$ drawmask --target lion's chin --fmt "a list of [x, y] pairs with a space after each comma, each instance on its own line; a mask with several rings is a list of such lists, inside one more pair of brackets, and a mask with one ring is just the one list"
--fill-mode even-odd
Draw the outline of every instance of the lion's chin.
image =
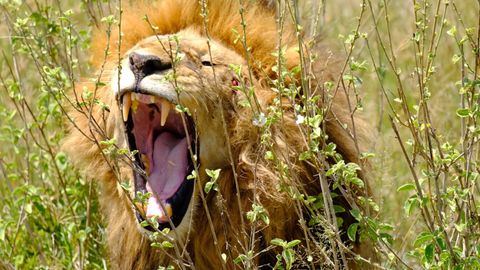
[[186, 214], [191, 207], [194, 185], [194, 180], [189, 177], [194, 169], [194, 156], [198, 144], [195, 140], [195, 126], [193, 120], [187, 115], [178, 113], [175, 109], [175, 105], [158, 96], [129, 92], [121, 96], [125, 125], [130, 148], [135, 154], [134, 171], [133, 169], [135, 214], [140, 225], [147, 231], [158, 231], [166, 228], [177, 229], [184, 221]]
[[[193, 214], [195, 210], [196, 206], [196, 198], [193, 194], [185, 214], [180, 224], [176, 225], [175, 226], [174, 230], [167, 226], [162, 227], [154, 228], [149, 224], [152, 222], [145, 221], [145, 219], [139, 216], [139, 211], [134, 208], [134, 214], [133, 218], [136, 220], [138, 230], [140, 233], [148, 238], [158, 240], [158, 237], [166, 237], [170, 242], [171, 240], [178, 241], [176, 240], [184, 241], [188, 235], [192, 230]], [[159, 231], [163, 232], [160, 235], [156, 235], [154, 234]], [[147, 227], [145, 223], [149, 223]]]

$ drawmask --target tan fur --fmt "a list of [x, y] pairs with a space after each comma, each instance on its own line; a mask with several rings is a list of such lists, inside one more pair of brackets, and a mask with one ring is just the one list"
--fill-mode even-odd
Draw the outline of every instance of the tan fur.
[[[260, 142], [261, 130], [252, 125], [252, 109], [240, 107], [230, 93], [228, 84], [234, 76], [223, 61], [246, 65], [245, 49], [233, 33], [232, 28], [242, 35], [239, 0], [209, 0], [207, 30], [213, 44], [212, 56], [218, 57], [217, 81], [212, 84], [213, 78], [203, 80], [186, 67], [179, 65], [179, 82], [188, 89], [180, 101], [203, 121], [209, 117], [216, 117], [207, 128], [199, 124], [200, 133], [212, 130], [218, 134], [214, 140], [221, 148], [207, 147], [201, 155], [200, 182], [202, 186], [207, 180], [203, 170], [221, 168], [218, 194], [210, 193], [206, 200], [217, 240], [214, 244], [211, 228], [197, 191], [195, 195], [197, 199], [192, 211], [192, 226], [181, 232], [179, 247], [187, 240], [185, 248], [197, 269], [209, 269], [234, 268], [233, 260], [250, 246], [257, 252], [266, 247], [272, 238], [293, 239], [305, 239], [304, 231], [300, 228], [298, 222], [299, 206], [286, 192], [278, 192], [278, 185], [288, 184], [307, 194], [319, 194], [318, 173], [309, 164], [298, 161], [298, 155], [307, 149], [302, 130], [295, 122], [291, 107], [285, 103], [283, 119], [271, 127], [274, 150], [280, 160], [291, 167], [287, 178], [281, 178], [274, 162], [263, 159], [266, 149]], [[124, 158], [112, 159], [104, 155], [98, 141], [115, 138], [119, 147], [126, 147], [120, 111], [111, 90], [110, 80], [115, 77], [119, 54], [123, 56], [129, 51], [144, 50], [163, 57], [166, 53], [159, 49], [159, 43], [143, 39], [153, 35], [152, 28], [141, 18], [146, 14], [159, 35], [182, 33], [181, 44], [193, 60], [200, 51], [206, 51], [205, 31], [197, 0], [168, 0], [153, 4], [146, 3], [127, 8], [122, 15], [122, 36], [120, 52], [116, 51], [118, 47], [118, 31], [114, 28], [108, 41], [103, 29], [96, 32], [93, 39], [92, 60], [97, 69], [105, 65], [101, 78], [107, 85], [96, 90], [92, 83], [85, 83], [77, 87], [77, 96], [81, 96], [84, 87], [95, 93], [96, 98], [106, 103], [110, 108], [109, 112], [94, 106], [91, 119], [87, 108], [82, 111], [72, 110], [71, 115], [75, 123], [64, 143], [64, 148], [88, 176], [99, 180], [101, 203], [107, 216], [108, 236], [112, 269], [155, 269], [160, 265], [189, 263], [186, 256], [174, 259], [161, 250], [150, 247], [150, 241], [140, 232], [127, 194], [119, 188], [118, 182], [131, 178], [131, 170]], [[269, 10], [250, 1], [245, 1], [247, 46], [251, 49], [250, 62], [256, 78], [252, 83], [263, 111], [271, 104], [275, 95], [270, 89], [267, 78], [275, 77], [271, 68], [277, 60], [271, 53], [276, 52], [278, 35], [274, 14]], [[341, 89], [325, 122], [325, 130], [347, 162], [359, 162], [357, 150], [349, 130], [342, 127], [340, 123], [352, 126], [345, 96]], [[254, 227], [246, 220], [245, 213], [251, 209], [253, 201], [264, 206], [270, 218], [270, 225], [264, 227], [261, 222]], [[293, 32], [287, 26], [282, 43], [289, 48], [287, 56], [287, 67], [296, 66], [299, 61], [298, 54], [294, 53], [296, 45]], [[336, 77], [330, 68], [324, 68], [326, 63], [319, 60], [315, 69], [321, 84]], [[270, 254], [263, 254], [252, 261], [258, 263], [271, 262]], [[111, 52], [105, 61], [103, 56], [108, 43]], [[249, 240], [253, 229], [256, 234], [256, 243]], [[227, 262], [223, 264], [220, 253], [226, 253]], [[228, 147], [232, 151], [233, 165], [230, 161]], [[240, 191], [240, 207], [237, 198], [237, 187]], [[242, 214], [245, 227], [241, 228]], [[236, 188], [234, 172], [238, 181]]]

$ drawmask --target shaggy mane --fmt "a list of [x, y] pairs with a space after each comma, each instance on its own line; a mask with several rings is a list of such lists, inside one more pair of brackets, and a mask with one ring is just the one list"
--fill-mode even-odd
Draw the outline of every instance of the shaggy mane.
[[[93, 177], [100, 179], [101, 202], [107, 218], [110, 255], [113, 269], [153, 269], [162, 264], [182, 264], [156, 249], [152, 248], [148, 239], [138, 231], [138, 223], [133, 217], [132, 205], [125, 191], [120, 188], [116, 176], [121, 175], [131, 175], [131, 167], [122, 166], [116, 172], [97, 142], [106, 139], [106, 134], [124, 140], [121, 113], [110, 85], [112, 72], [126, 52], [142, 40], [155, 34], [162, 35], [177, 33], [185, 29], [191, 29], [218, 42], [247, 59], [255, 75], [255, 92], [266, 112], [276, 94], [269, 87], [267, 78], [274, 78], [276, 74], [272, 70], [278, 59], [272, 54], [278, 50], [279, 34], [271, 0], [208, 0], [206, 28], [199, 0], [166, 0], [153, 3], [141, 1], [124, 8], [121, 18], [121, 39], [115, 23], [110, 30], [105, 25], [94, 31], [92, 41], [91, 60], [96, 69], [105, 68], [100, 80], [107, 84], [96, 89], [91, 80], [76, 85], [75, 94], [81, 98], [83, 89], [95, 90], [95, 97], [109, 105], [111, 110], [105, 111], [99, 107], [74, 109], [69, 113], [75, 121], [69, 128], [63, 147], [77, 166]], [[254, 243], [257, 251], [266, 249], [272, 238], [293, 239], [302, 239], [306, 237], [298, 221], [303, 208], [285, 192], [278, 191], [279, 186], [285, 181], [274, 163], [264, 159], [266, 148], [261, 145], [261, 130], [252, 124], [252, 111], [247, 107], [233, 113], [227, 127], [234, 164], [223, 169], [218, 182], [223, 201], [210, 194], [206, 199], [211, 216], [218, 218], [213, 221], [215, 236], [206, 224], [210, 224], [205, 215], [196, 213], [190, 238], [186, 245], [198, 269], [221, 269], [225, 264], [211, 242], [216, 238], [215, 248], [225, 248], [229, 256], [228, 270], [235, 267], [232, 260], [244, 251], [239, 248], [248, 242], [247, 228], [239, 228], [245, 212], [251, 209], [253, 199], [264, 206], [270, 218], [270, 225], [263, 228], [252, 228], [260, 240]], [[284, 163], [291, 165], [291, 180], [288, 184], [308, 194], [320, 194], [319, 169], [304, 161], [299, 160], [299, 155], [309, 148], [302, 135], [308, 132], [296, 123], [294, 111], [291, 104], [285, 101], [281, 123], [275, 123], [270, 130], [275, 152]], [[359, 162], [359, 148], [354, 139], [361, 137], [363, 123], [355, 123], [355, 132], [346, 89], [340, 87], [322, 124], [329, 140], [337, 145], [337, 149], [347, 162]], [[319, 55], [312, 69], [311, 95], [323, 97], [323, 83], [327, 80], [332, 81], [339, 77], [324, 50], [315, 50]], [[298, 45], [293, 27], [287, 23], [283, 31], [281, 44], [288, 49], [286, 55], [287, 69], [299, 64], [299, 57], [295, 49]], [[258, 257], [258, 265], [275, 262], [274, 254], [270, 251]], [[243, 35], [241, 10], [243, 10], [248, 52], [242, 43]], [[370, 249], [358, 246], [356, 251], [369, 255]], [[236, 187], [240, 190], [242, 200], [237, 201]], [[325, 100], [320, 98], [317, 105], [323, 108]], [[345, 208], [351, 209], [349, 203], [341, 201]], [[232, 181], [237, 176], [240, 188]], [[96, 133], [95, 124], [102, 131]], [[354, 194], [364, 195], [363, 190]]]
[[[123, 33], [121, 40], [120, 55], [122, 55], [139, 41], [154, 34], [163, 35], [176, 33], [183, 29], [194, 27], [203, 35], [206, 35], [204, 19], [201, 15], [202, 11], [199, 1], [183, 0], [170, 0], [153, 3], [143, 2], [125, 8], [122, 15], [121, 32]], [[270, 68], [277, 60], [272, 54], [276, 49], [277, 42], [271, 42], [278, 40], [278, 30], [272, 9], [259, 5], [253, 1], [245, 1], [243, 6], [247, 48], [251, 49], [249, 56], [254, 63], [261, 63], [263, 72], [272, 76]], [[238, 0], [207, 0], [208, 21], [206, 25], [209, 37], [234, 50], [246, 59], [246, 51], [241, 41], [243, 36], [242, 19], [239, 11], [242, 7]], [[113, 27], [109, 40], [104, 27], [94, 33], [92, 52], [92, 63], [98, 68], [104, 59], [105, 48], [110, 47], [110, 58], [118, 58], [118, 48], [119, 40], [118, 29]], [[289, 27], [285, 27], [282, 44], [289, 47], [295, 45], [294, 35]], [[252, 65], [253, 69], [258, 73], [258, 65]], [[150, 25], [145, 19], [149, 19]]]

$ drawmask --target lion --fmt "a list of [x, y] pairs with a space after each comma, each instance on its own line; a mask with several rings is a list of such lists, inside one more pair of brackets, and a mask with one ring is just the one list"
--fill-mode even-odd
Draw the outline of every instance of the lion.
[[[298, 94], [289, 100], [271, 89], [278, 83], [279, 58], [287, 71], [300, 65], [299, 48], [293, 26], [284, 26], [281, 42], [275, 15], [270, 2], [226, 0], [168, 0], [150, 4], [143, 3], [123, 10], [120, 31], [113, 28], [97, 30], [92, 39], [92, 63], [98, 69], [97, 82], [87, 81], [78, 85], [73, 93], [78, 105], [68, 113], [73, 122], [62, 146], [74, 162], [88, 176], [98, 180], [100, 202], [106, 217], [110, 262], [113, 269], [156, 269], [160, 266], [203, 269], [271, 268], [283, 261], [276, 256], [283, 250], [271, 244], [273, 239], [300, 240], [297, 256], [314, 255], [313, 261], [302, 266], [327, 265], [325, 251], [308, 245], [306, 239], [323, 242], [318, 235], [326, 234], [327, 229], [307, 225], [305, 221], [312, 215], [296, 196], [318, 195], [332, 183], [322, 186], [321, 173], [309, 160], [299, 159], [299, 155], [309, 149], [305, 137], [308, 129], [300, 124], [292, 101], [303, 102]], [[342, 89], [328, 102], [316, 98], [317, 105], [330, 107], [320, 126], [346, 162], [359, 163], [360, 150], [352, 133], [352, 115], [347, 108], [347, 97]], [[311, 96], [324, 97], [323, 83], [335, 80], [334, 61], [320, 49], [318, 58], [313, 69], [316, 78], [310, 82]], [[354, 251], [368, 257], [370, 251], [345, 237], [345, 229], [355, 221], [349, 214], [352, 199], [346, 196], [337, 196], [333, 201], [348, 210], [341, 215], [344, 221], [334, 239], [341, 241], [340, 247], [352, 246]], [[282, 114], [276, 121], [267, 120], [269, 110], [276, 103]], [[338, 258], [342, 266], [357, 267], [352, 256]], [[282, 83], [301, 86], [299, 78], [287, 77]], [[355, 189], [353, 194], [366, 195], [366, 191]], [[326, 164], [334, 162], [331, 157], [323, 157]], [[325, 244], [327, 249], [334, 244]]]

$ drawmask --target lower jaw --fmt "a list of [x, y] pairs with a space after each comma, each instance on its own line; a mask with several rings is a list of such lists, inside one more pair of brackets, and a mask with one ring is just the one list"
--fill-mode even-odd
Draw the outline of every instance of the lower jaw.
[[[194, 180], [190, 180], [186, 179], [181, 185], [177, 191], [173, 196], [166, 200], [167, 203], [171, 205], [173, 213], [168, 222], [158, 222], [158, 227], [154, 228], [149, 222], [145, 222], [146, 220], [144, 216], [135, 208], [135, 215], [138, 223], [146, 230], [152, 232], [161, 231], [167, 228], [170, 229], [175, 229], [185, 222], [189, 213], [189, 209], [193, 199]], [[137, 191], [144, 192], [146, 190], [138, 190], [138, 184], [135, 188], [135, 194]], [[135, 173], [135, 177], [142, 177], [136, 173]]]

